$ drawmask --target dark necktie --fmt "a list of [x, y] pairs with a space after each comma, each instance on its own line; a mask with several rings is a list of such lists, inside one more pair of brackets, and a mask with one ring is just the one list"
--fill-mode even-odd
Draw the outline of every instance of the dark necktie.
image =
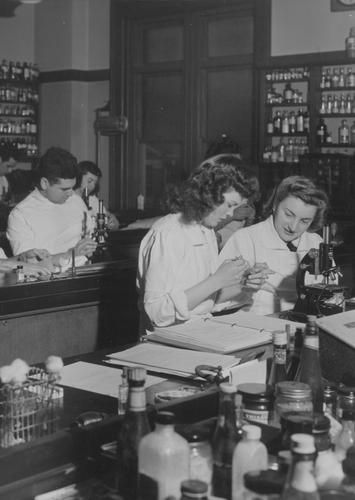
[[291, 241], [287, 243], [287, 245], [288, 249], [292, 252], [296, 252], [297, 250], [297, 248]]

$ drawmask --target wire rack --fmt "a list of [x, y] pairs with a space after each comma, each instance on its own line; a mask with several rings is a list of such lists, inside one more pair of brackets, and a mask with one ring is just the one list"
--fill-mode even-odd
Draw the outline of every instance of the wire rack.
[[63, 403], [63, 389], [55, 384], [55, 381], [44, 370], [37, 368], [31, 368], [25, 382], [20, 385], [5, 384], [0, 387], [0, 447], [5, 448], [18, 444], [28, 442], [38, 438], [55, 432], [58, 428], [59, 421]]

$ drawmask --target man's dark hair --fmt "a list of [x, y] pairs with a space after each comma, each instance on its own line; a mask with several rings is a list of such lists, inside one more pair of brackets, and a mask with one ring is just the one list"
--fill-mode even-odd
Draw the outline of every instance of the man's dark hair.
[[41, 178], [46, 178], [50, 184], [55, 184], [61, 179], [75, 179], [78, 177], [77, 158], [68, 151], [59, 147], [51, 147], [40, 158], [35, 171], [36, 184], [39, 185]]

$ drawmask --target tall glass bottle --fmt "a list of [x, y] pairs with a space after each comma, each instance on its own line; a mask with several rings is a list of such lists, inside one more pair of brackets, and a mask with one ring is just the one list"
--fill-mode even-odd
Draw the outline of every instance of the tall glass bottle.
[[308, 315], [306, 324], [299, 371], [296, 377], [296, 380], [307, 384], [311, 387], [312, 391], [313, 408], [315, 412], [323, 412], [323, 385], [320, 361], [319, 352], [319, 342], [318, 327], [315, 321], [317, 317]]
[[172, 412], [157, 412], [155, 419], [156, 428], [141, 439], [138, 450], [138, 468], [139, 472], [138, 481], [138, 496], [139, 500], [149, 499], [164, 500], [169, 497], [179, 498], [181, 483], [189, 478], [190, 466], [190, 448], [188, 442], [179, 434], [174, 430], [175, 416]]
[[289, 363], [287, 367], [287, 380], [292, 381], [294, 380], [297, 374], [299, 368], [301, 352], [302, 347], [303, 343], [303, 332], [302, 328], [298, 327], [295, 332], [292, 352], [290, 352], [290, 356]]
[[306, 434], [293, 434], [291, 437], [291, 445], [292, 461], [281, 497], [281, 500], [320, 500], [320, 496], [318, 490], [314, 474], [314, 464], [316, 453], [313, 436]]
[[213, 464], [212, 487], [212, 495], [230, 500], [232, 493], [232, 462], [234, 449], [237, 443], [241, 438], [236, 426], [235, 409], [236, 386], [229, 383], [221, 383], [219, 387], [219, 412], [215, 431], [212, 440]]
[[275, 331], [273, 334], [273, 360], [268, 380], [268, 385], [275, 389], [275, 385], [278, 383], [286, 380], [286, 371], [287, 349], [287, 331]]
[[128, 406], [119, 431], [117, 439], [117, 486], [119, 494], [126, 500], [135, 500], [137, 496], [138, 460], [138, 447], [142, 438], [151, 431], [146, 409], [146, 395], [145, 391], [146, 369], [139, 367], [131, 367], [128, 372], [129, 395], [128, 396]]

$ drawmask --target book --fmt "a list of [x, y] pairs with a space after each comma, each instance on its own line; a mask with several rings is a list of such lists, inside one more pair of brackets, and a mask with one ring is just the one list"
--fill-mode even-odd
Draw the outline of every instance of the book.
[[294, 329], [298, 326], [304, 326], [303, 324], [292, 322], [278, 318], [267, 316], [259, 316], [243, 311], [239, 311], [235, 313], [215, 317], [211, 316], [194, 318], [186, 322], [166, 327], [158, 327], [151, 333], [147, 335], [147, 340], [189, 349], [228, 354], [244, 349], [257, 346], [272, 342], [272, 332], [278, 330], [284, 330], [287, 323]]
[[332, 335], [345, 343], [351, 347], [355, 349], [355, 310], [351, 310], [339, 313], [327, 316], [321, 317], [316, 319], [316, 322], [319, 328]]
[[227, 378], [231, 369], [239, 364], [240, 359], [234, 356], [208, 352], [199, 352], [192, 350], [187, 350], [155, 343], [141, 342], [141, 343], [125, 350], [107, 355], [109, 359], [104, 362], [126, 366], [139, 365], [144, 367], [149, 371], [157, 372], [182, 377], [195, 377], [195, 368], [199, 365], [206, 365], [214, 367], [221, 366], [223, 376]]

